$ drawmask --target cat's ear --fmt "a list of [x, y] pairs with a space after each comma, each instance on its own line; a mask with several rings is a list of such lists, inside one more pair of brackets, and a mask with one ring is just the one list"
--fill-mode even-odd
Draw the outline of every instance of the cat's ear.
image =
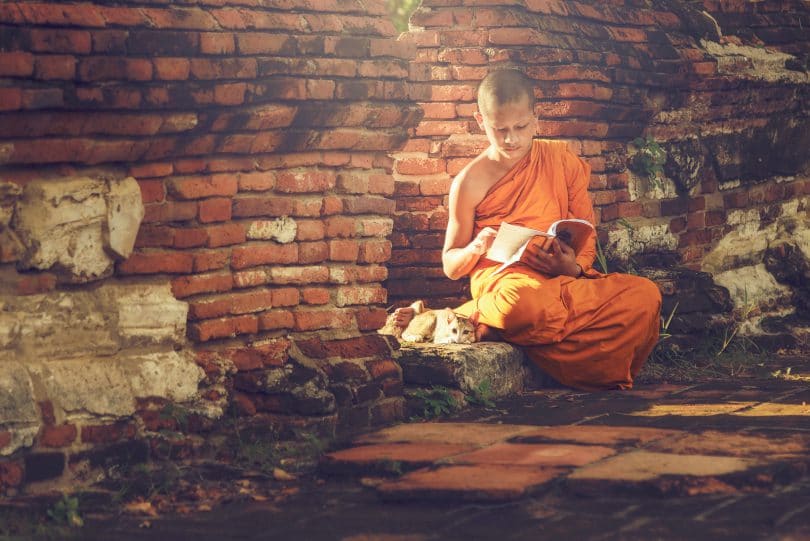
[[469, 318], [469, 321], [474, 325], [478, 325], [480, 314], [481, 313], [477, 310], [473, 312]]
[[449, 309], [445, 309], [446, 315], [446, 319], [447, 323], [451, 323], [456, 317], [455, 313], [451, 310]]

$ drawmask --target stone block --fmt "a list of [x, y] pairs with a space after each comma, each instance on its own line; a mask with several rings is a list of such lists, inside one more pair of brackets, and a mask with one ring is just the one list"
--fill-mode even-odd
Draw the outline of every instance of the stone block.
[[403, 379], [406, 385], [438, 385], [458, 388], [468, 394], [488, 385], [489, 395], [493, 398], [505, 397], [523, 390], [524, 380], [523, 366], [524, 356], [521, 350], [509, 344], [494, 342], [483, 342], [475, 344], [467, 345], [402, 344], [399, 361], [403, 371]]
[[154, 344], [178, 345], [185, 342], [186, 327], [188, 304], [175, 299], [169, 284], [157, 284], [117, 285], [108, 285], [101, 289], [109, 304], [118, 314], [117, 333], [121, 340], [121, 347], [133, 347]]
[[31, 446], [41, 424], [34, 395], [34, 387], [30, 376], [21, 363], [11, 361], [2, 363], [0, 372], [0, 426], [7, 426], [10, 439], [0, 449], [0, 455], [10, 455], [22, 446]]
[[132, 176], [122, 180], [109, 180], [109, 189], [105, 196], [107, 208], [106, 225], [106, 244], [110, 251], [119, 258], [126, 259], [132, 253], [139, 228], [145, 212], [139, 185]]
[[66, 359], [43, 361], [29, 366], [29, 371], [57, 408], [61, 408], [69, 417], [73, 415], [106, 415], [115, 417], [131, 415], [135, 411], [137, 398], [148, 397], [164, 398], [174, 402], [184, 402], [193, 399], [204, 376], [203, 370], [195, 364], [191, 353], [168, 351], [163, 352], [117, 356], [100, 362], [93, 359]]
[[114, 172], [95, 170], [76, 177], [54, 177], [38, 179], [26, 184], [21, 195], [17, 198], [11, 228], [20, 240], [24, 249], [18, 265], [23, 269], [54, 270], [63, 281], [70, 283], [85, 283], [109, 276], [113, 270], [113, 258], [124, 259], [131, 254], [144, 211], [140, 187], [132, 176], [121, 180]]

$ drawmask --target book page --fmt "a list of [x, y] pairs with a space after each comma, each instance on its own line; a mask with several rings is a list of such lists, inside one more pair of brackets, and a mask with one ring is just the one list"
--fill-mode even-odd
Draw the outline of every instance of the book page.
[[549, 236], [547, 233], [526, 227], [510, 224], [506, 222], [502, 222], [495, 238], [486, 255], [487, 258], [493, 261], [504, 263], [508, 261], [511, 263], [516, 261], [520, 258], [526, 245], [530, 239], [538, 235]]
[[548, 232], [574, 249], [577, 254], [582, 250], [589, 235], [594, 231], [594, 227], [590, 222], [580, 219], [565, 219], [553, 223], [550, 227]]

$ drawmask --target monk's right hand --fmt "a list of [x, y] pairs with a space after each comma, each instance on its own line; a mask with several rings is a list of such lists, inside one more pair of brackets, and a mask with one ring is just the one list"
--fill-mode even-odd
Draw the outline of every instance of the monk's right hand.
[[487, 252], [492, 244], [498, 231], [490, 227], [484, 227], [467, 246], [467, 250], [476, 255], [482, 255]]

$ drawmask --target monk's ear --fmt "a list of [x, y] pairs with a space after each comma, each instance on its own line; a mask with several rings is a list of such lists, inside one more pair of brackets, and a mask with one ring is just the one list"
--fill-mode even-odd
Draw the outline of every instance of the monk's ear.
[[[482, 114], [478, 111], [474, 111], [473, 115], [479, 127], [483, 130], [484, 130], [483, 122], [483, 118]], [[539, 122], [537, 124], [539, 127]]]

